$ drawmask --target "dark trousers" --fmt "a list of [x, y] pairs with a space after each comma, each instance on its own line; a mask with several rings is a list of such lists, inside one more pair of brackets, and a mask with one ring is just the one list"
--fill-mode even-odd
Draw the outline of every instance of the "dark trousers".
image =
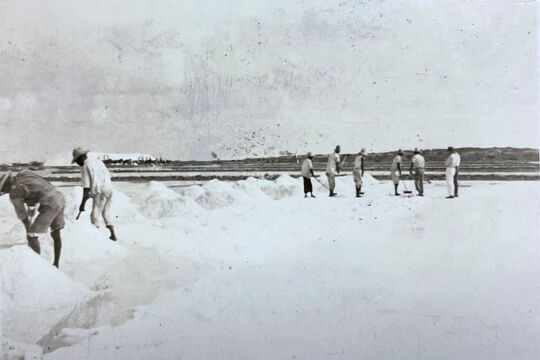
[[423, 195], [424, 190], [423, 188], [424, 172], [424, 168], [416, 168], [415, 170], [414, 177], [416, 190], [421, 194]]
[[453, 181], [454, 183], [454, 196], [458, 196], [458, 171], [456, 167], [456, 170]]
[[307, 177], [303, 177], [304, 185], [304, 192], [305, 194], [309, 193], [313, 193], [311, 179]]

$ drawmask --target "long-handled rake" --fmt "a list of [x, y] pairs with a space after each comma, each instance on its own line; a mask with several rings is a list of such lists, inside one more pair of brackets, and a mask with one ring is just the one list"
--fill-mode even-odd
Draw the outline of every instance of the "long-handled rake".
[[403, 180], [404, 191], [402, 192], [405, 194], [412, 194], [412, 191], [407, 188], [405, 180]]
[[325, 188], [328, 190], [329, 190], [329, 187], [327, 186], [323, 183], [316, 177], [314, 177], [315, 180]]

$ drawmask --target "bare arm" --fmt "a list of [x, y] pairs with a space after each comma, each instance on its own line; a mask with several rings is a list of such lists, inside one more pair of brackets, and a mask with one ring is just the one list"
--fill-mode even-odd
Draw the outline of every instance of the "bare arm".
[[14, 207], [17, 217], [21, 220], [25, 227], [26, 231], [28, 231], [30, 226], [30, 221], [28, 217], [28, 213], [23, 199], [21, 198], [12, 198], [10, 199]]
[[79, 209], [80, 212], [85, 211], [85, 205], [87, 201], [90, 197], [90, 188], [83, 188], [83, 195]]

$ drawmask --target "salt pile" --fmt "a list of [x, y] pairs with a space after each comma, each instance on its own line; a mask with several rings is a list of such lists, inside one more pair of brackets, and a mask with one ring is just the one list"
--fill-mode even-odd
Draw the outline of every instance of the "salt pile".
[[195, 201], [205, 209], [211, 209], [222, 208], [233, 205], [233, 204], [248, 200], [247, 195], [243, 192], [235, 190], [231, 184], [214, 179], [210, 181], [202, 186], [204, 193], [196, 198]]
[[287, 174], [279, 176], [274, 182], [270, 182], [266, 180], [259, 180], [261, 188], [266, 194], [272, 198], [277, 200], [287, 196], [302, 195], [302, 184], [300, 179], [296, 179]]
[[250, 177], [245, 180], [241, 180], [234, 183], [234, 188], [241, 192], [253, 200], [267, 200], [268, 196], [264, 192], [262, 189], [265, 183], [271, 183], [270, 181], [262, 179], [262, 180], [257, 179]]
[[80, 304], [85, 302], [93, 296], [92, 292], [82, 285], [74, 281], [36, 254], [28, 246], [15, 246], [0, 252], [0, 262], [2, 266], [2, 286], [1, 290], [2, 326], [3, 336], [7, 338], [25, 343], [35, 343], [48, 333], [53, 326], [70, 313]]
[[[152, 181], [143, 189], [140, 202], [139, 203], [139, 209], [142, 214], [148, 218], [157, 219], [165, 217], [182, 216], [187, 214], [196, 215], [200, 213], [200, 206], [190, 197], [184, 196], [172, 190], [165, 185], [156, 181]], [[190, 194], [199, 194], [204, 193], [197, 185], [198, 191], [190, 187]]]

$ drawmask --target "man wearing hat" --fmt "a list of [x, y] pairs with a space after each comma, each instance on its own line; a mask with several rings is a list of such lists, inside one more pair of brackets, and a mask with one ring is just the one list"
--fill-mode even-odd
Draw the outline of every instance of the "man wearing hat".
[[355, 184], [356, 192], [356, 197], [360, 197], [364, 194], [361, 190], [362, 184], [362, 180], [364, 173], [364, 157], [366, 154], [365, 149], [362, 149], [359, 153], [358, 155], [355, 159], [353, 169], [353, 176]]
[[401, 175], [401, 166], [400, 168], [401, 161], [401, 157], [403, 154], [403, 150], [399, 149], [396, 156], [394, 158], [390, 169], [392, 181], [393, 181], [395, 192], [395, 196], [399, 196], [400, 195], [398, 192], [398, 187]]
[[110, 173], [102, 161], [96, 158], [88, 158], [88, 150], [80, 148], [73, 149], [73, 156], [72, 163], [76, 163], [82, 167], [81, 172], [81, 184], [83, 188], [83, 197], [79, 209], [80, 212], [85, 211], [85, 205], [87, 200], [92, 198], [93, 202], [92, 207], [92, 211], [90, 216], [92, 224], [99, 227], [101, 216], [110, 232], [110, 240], [117, 241], [110, 211], [113, 190]]
[[453, 147], [451, 147], [452, 151], [451, 155], [453, 159], [453, 163], [455, 167], [454, 181], [454, 197], [458, 197], [458, 177], [459, 169], [461, 161], [461, 157]]
[[[0, 195], [9, 193], [10, 200], [14, 206], [17, 217], [21, 220], [25, 227], [29, 247], [39, 254], [40, 252], [39, 234], [46, 233], [49, 228], [50, 234], [54, 241], [54, 260], [53, 265], [58, 267], [61, 250], [61, 238], [60, 231], [64, 228], [65, 222], [64, 218], [65, 198], [52, 184], [34, 172], [29, 170], [24, 170], [15, 175], [10, 172], [0, 175]], [[38, 214], [34, 219], [35, 209], [38, 205]]]
[[333, 153], [329, 155], [327, 164], [326, 173], [328, 179], [329, 189], [329, 197], [333, 197], [338, 194], [334, 192], [335, 188], [335, 178], [340, 172], [340, 155], [339, 157], [340, 149], [340, 145], [337, 145]]
[[311, 197], [314, 198], [311, 180], [311, 177], [316, 177], [316, 176], [313, 171], [313, 166], [312, 162], [313, 156], [311, 152], [307, 153], [307, 157], [304, 161], [302, 165], [301, 174], [303, 176], [304, 190], [305, 198], [309, 197], [308, 196], [308, 193], [311, 193]]
[[414, 176], [415, 186], [419, 196], [424, 196], [424, 192], [423, 185], [424, 176], [425, 160], [418, 148], [415, 148], [413, 156], [411, 160], [410, 173], [412, 176], [414, 170]]
[[[457, 182], [456, 175], [457, 171], [457, 167], [459, 167], [460, 158], [458, 159], [459, 156], [451, 145], [448, 149], [448, 157], [445, 162], [446, 172], [446, 177], [447, 191], [448, 195], [447, 198], [450, 199], [457, 197], [457, 190], [455, 187], [455, 182]], [[458, 157], [454, 156], [455, 153]]]

